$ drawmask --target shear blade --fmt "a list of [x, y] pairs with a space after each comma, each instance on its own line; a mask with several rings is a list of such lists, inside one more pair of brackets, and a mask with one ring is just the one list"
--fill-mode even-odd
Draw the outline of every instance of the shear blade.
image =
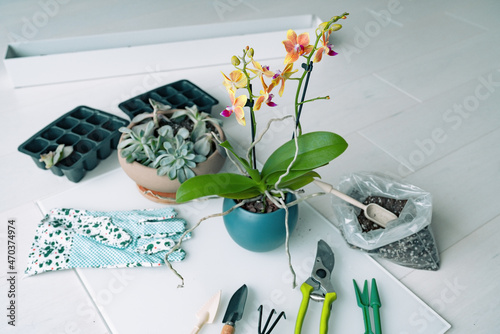
[[[325, 279], [333, 270], [335, 262], [334, 253], [328, 245], [324, 240], [319, 240], [317, 250], [316, 258], [316, 262], [313, 271], [316, 276], [321, 279]], [[325, 269], [328, 271], [326, 273]]]

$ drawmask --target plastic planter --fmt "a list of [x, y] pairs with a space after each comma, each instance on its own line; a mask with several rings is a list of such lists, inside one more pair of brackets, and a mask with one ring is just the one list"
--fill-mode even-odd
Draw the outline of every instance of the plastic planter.
[[95, 168], [100, 161], [108, 157], [117, 146], [120, 136], [119, 128], [128, 125], [128, 121], [111, 114], [84, 106], [79, 106], [52, 122], [18, 147], [19, 151], [30, 156], [39, 168], [45, 169], [45, 164], [39, 161], [41, 155], [55, 150], [60, 143], [69, 146], [73, 146], [73, 153], [49, 169], [57, 176], [66, 176], [71, 182], [78, 182], [85, 176], [86, 172]]
[[219, 103], [218, 101], [194, 84], [187, 80], [181, 80], [176, 82], [162, 86], [127, 100], [119, 104], [119, 108], [132, 119], [139, 114], [151, 112], [153, 111], [149, 101], [150, 98], [157, 101], [170, 106], [174, 109], [183, 109], [187, 106], [189, 107], [196, 105], [199, 111], [210, 113], [213, 106]]

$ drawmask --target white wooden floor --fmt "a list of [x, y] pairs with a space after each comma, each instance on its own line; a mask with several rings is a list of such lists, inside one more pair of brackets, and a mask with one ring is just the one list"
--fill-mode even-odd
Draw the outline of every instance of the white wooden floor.
[[[214, 23], [312, 13], [326, 19], [346, 11], [352, 13], [334, 41], [339, 55], [316, 65], [309, 91], [311, 96], [329, 94], [333, 99], [309, 105], [310, 113], [303, 121], [305, 130], [323, 129], [339, 133], [349, 142], [349, 148], [338, 160], [320, 170], [324, 180], [335, 185], [345, 173], [365, 170], [387, 173], [423, 188], [433, 194], [433, 228], [441, 254], [442, 268], [436, 272], [412, 270], [381, 261], [382, 266], [452, 326], [448, 333], [497, 333], [500, 326], [500, 287], [496, 282], [500, 274], [500, 143], [500, 4], [497, 0], [391, 1], [356, 0], [340, 2], [322, 1], [207, 1], [122, 1], [2, 0], [0, 4], [0, 51], [3, 55], [8, 43], [21, 39], [28, 41], [197, 24]], [[1, 134], [0, 242], [1, 333], [135, 333], [152, 318], [142, 317], [135, 328], [119, 325], [121, 319], [143, 313], [144, 308], [151, 307], [153, 314], [168, 302], [168, 295], [156, 305], [141, 305], [146, 285], [177, 284], [171, 274], [157, 275], [156, 269], [110, 270], [104, 275], [100, 270], [69, 271], [46, 274], [17, 281], [18, 327], [7, 325], [8, 286], [7, 279], [7, 225], [10, 218], [16, 219], [17, 265], [20, 273], [23, 269], [36, 227], [44, 212], [54, 206], [70, 205], [94, 209], [130, 209], [130, 201], [138, 207], [148, 207], [149, 203], [136, 193], [132, 183], [120, 170], [115, 153], [76, 184], [35, 167], [31, 159], [17, 151], [18, 145], [50, 122], [78, 105], [87, 105], [126, 118], [117, 107], [118, 103], [149, 89], [181, 79], [191, 80], [222, 102], [217, 108], [222, 110], [228, 102], [220, 81], [220, 71], [230, 71], [230, 66], [190, 69], [146, 74], [14, 89], [4, 65], [0, 64], [0, 115], [4, 125]], [[413, 333], [428, 333], [436, 318], [423, 307], [408, 318]], [[195, 262], [202, 274], [188, 279], [197, 293], [197, 284], [210, 270], [210, 257], [205, 264], [187, 258], [178, 268], [188, 273], [198, 273], [189, 264]], [[288, 138], [289, 134], [276, 129], [258, 152], [262, 157]], [[329, 196], [309, 200], [310, 204], [327, 219], [332, 219]], [[242, 145], [247, 138], [246, 133], [231, 119], [225, 122], [225, 130]], [[194, 211], [178, 208], [188, 218], [214, 211], [213, 207], [199, 207]], [[164, 327], [144, 330], [153, 333], [174, 333], [179, 327], [168, 327], [169, 317], [165, 314]], [[204, 298], [189, 301], [196, 310], [219, 287], [213, 286], [214, 291], [203, 291]], [[261, 115], [265, 119], [288, 109], [291, 99], [285, 98], [280, 110]], [[197, 255], [195, 243], [202, 238], [203, 229], [191, 241], [193, 257]], [[181, 299], [182, 290], [174, 287], [170, 293]], [[91, 193], [92, 188], [105, 192], [109, 197]], [[190, 324], [195, 319], [192, 311], [185, 318]], [[114, 193], [112, 185], [118, 185], [118, 190], [131, 193]], [[109, 308], [110, 299], [122, 307]], [[199, 50], [200, 56], [217, 50]], [[280, 65], [280, 61], [270, 61], [269, 65]]]

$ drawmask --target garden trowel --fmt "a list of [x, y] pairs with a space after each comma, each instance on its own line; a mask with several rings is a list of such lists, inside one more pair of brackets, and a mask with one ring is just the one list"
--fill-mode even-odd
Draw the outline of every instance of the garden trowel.
[[222, 329], [221, 334], [234, 334], [235, 330], [235, 323], [241, 319], [243, 314], [248, 292], [248, 287], [244, 284], [234, 293], [230, 300], [227, 308], [222, 322], [225, 324]]
[[195, 326], [191, 332], [191, 334], [195, 334], [198, 333], [204, 324], [209, 324], [213, 322], [215, 318], [219, 305], [221, 294], [220, 289], [215, 295], [211, 297], [209, 301], [197, 312], [196, 316], [198, 320]]

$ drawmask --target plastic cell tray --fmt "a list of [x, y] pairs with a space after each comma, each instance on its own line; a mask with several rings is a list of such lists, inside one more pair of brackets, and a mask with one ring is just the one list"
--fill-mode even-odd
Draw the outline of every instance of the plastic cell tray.
[[149, 98], [170, 106], [175, 109], [181, 109], [195, 105], [197, 106], [199, 111], [210, 113], [213, 106], [219, 103], [218, 101], [194, 84], [187, 80], [181, 80], [176, 82], [162, 86], [127, 100], [119, 104], [119, 108], [132, 119], [139, 114], [153, 112], [153, 109], [150, 104]]
[[111, 114], [84, 106], [79, 106], [67, 113], [48, 125], [18, 147], [19, 151], [30, 156], [39, 168], [45, 169], [45, 163], [39, 161], [41, 155], [55, 150], [60, 143], [69, 146], [73, 146], [73, 153], [49, 169], [57, 176], [66, 176], [71, 182], [78, 182], [85, 176], [86, 172], [95, 168], [101, 160], [106, 159], [117, 146], [121, 134], [118, 130], [121, 126], [128, 126], [128, 121]]

